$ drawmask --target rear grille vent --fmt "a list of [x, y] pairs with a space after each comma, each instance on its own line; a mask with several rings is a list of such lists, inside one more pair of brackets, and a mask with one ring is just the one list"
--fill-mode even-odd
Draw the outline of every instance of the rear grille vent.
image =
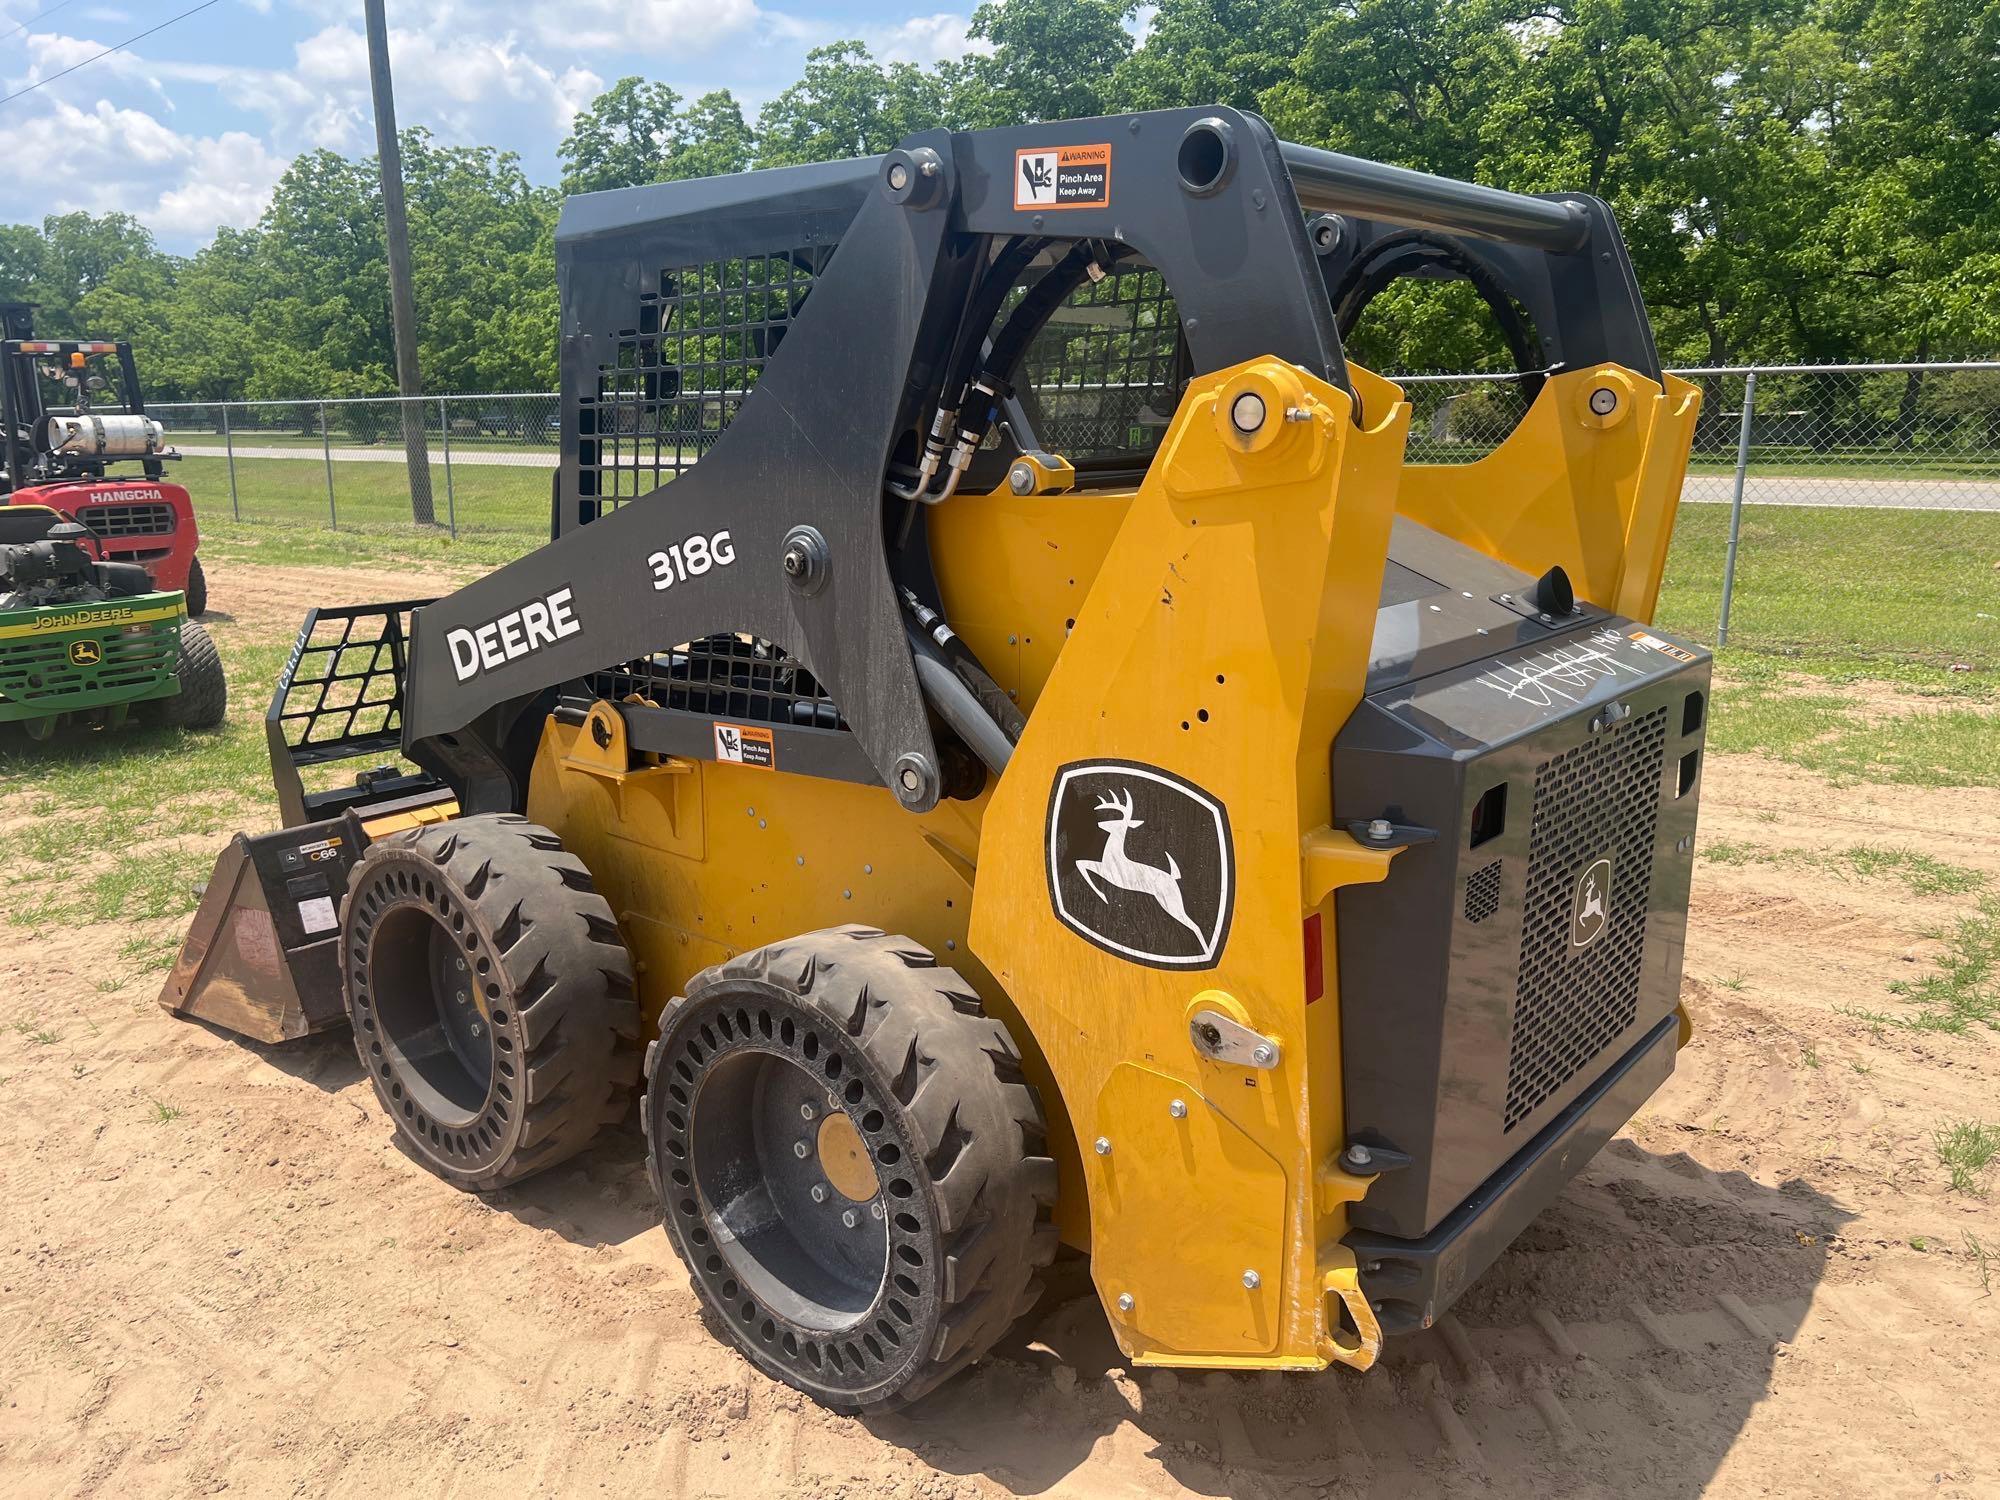
[[81, 508], [77, 513], [78, 520], [103, 539], [170, 534], [176, 529], [173, 508], [163, 504], [121, 504]]
[[1593, 737], [1543, 764], [1536, 774], [1530, 854], [1504, 1128], [1510, 1132], [1632, 1025], [1637, 1012], [1668, 712], [1662, 707]]
[[1501, 881], [1501, 861], [1495, 860], [1472, 874], [1467, 881], [1464, 897], [1463, 912], [1465, 920], [1476, 925], [1494, 914], [1499, 908]]

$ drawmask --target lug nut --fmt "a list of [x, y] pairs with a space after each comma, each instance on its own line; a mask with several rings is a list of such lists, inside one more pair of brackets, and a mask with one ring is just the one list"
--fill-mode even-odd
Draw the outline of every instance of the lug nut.
[[795, 1143], [793, 1148], [795, 1156], [800, 1159], [806, 1158], [809, 1154], [810, 1149], [806, 1142], [802, 1141]]
[[878, 1221], [884, 1218], [885, 1214], [884, 1207], [880, 1201], [876, 1200], [870, 1204], [870, 1217]]
[[1238, 431], [1247, 434], [1260, 430], [1266, 420], [1266, 407], [1263, 398], [1254, 392], [1246, 391], [1239, 395], [1231, 405], [1231, 421]]
[[476, 1038], [483, 1035], [483, 1029], [479, 1022], [472, 1022], [469, 1027], [469, 1031], [472, 1036]]
[[843, 1212], [842, 1221], [844, 1226], [850, 1228], [856, 1227], [859, 1221], [858, 1216], [852, 1209]]
[[1241, 1280], [1243, 1285], [1246, 1289], [1255, 1290], [1261, 1286], [1261, 1277], [1255, 1269], [1248, 1269], [1243, 1272]]
[[1185, 1119], [1188, 1113], [1187, 1106], [1183, 1100], [1175, 1099], [1170, 1102], [1168, 1110], [1171, 1118], [1178, 1119]]
[[1095, 1139], [1093, 1143], [1093, 1150], [1100, 1156], [1107, 1156], [1111, 1153], [1112, 1145], [1108, 1138], [1101, 1136]]
[[800, 1111], [802, 1118], [809, 1121], [815, 1118], [815, 1111], [811, 1103], [807, 1102], [801, 1104]]
[[811, 1187], [810, 1196], [815, 1203], [820, 1203], [826, 1201], [827, 1193], [825, 1186], [816, 1184]]

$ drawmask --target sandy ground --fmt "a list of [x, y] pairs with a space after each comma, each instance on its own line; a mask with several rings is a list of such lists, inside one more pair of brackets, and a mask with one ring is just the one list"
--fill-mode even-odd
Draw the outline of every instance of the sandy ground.
[[[0, 1492], [8, 1496], [246, 1494], [890, 1496], [1761, 1495], [2000, 1495], [2000, 1316], [1966, 1235], [2000, 1251], [2000, 1209], [1949, 1189], [1930, 1134], [1953, 1119], [2000, 1121], [2000, 1039], [1877, 1032], [1842, 1009], [1894, 1009], [1887, 985], [1925, 972], [1940, 945], [1922, 935], [1966, 904], [1802, 863], [1707, 863], [1698, 876], [1684, 992], [1699, 1033], [1671, 1083], [1434, 1331], [1393, 1344], [1377, 1371], [1282, 1377], [1136, 1375], [1122, 1365], [1079, 1265], [990, 1359], [907, 1417], [838, 1419], [759, 1377], [711, 1335], [654, 1215], [636, 1129], [616, 1130], [584, 1159], [486, 1201], [453, 1192], [396, 1151], [343, 1033], [271, 1050], [171, 1018], [155, 1006], [156, 973], [106, 992], [106, 930], [0, 934], [0, 1022], [34, 1013], [60, 1040], [0, 1028]], [[1840, 788], [1759, 760], [1715, 758], [1707, 771], [1702, 838], [1813, 852], [1916, 842], [2000, 880], [2000, 793]], [[294, 617], [305, 602], [411, 593], [410, 580], [325, 570], [247, 570], [218, 585], [219, 637]]]

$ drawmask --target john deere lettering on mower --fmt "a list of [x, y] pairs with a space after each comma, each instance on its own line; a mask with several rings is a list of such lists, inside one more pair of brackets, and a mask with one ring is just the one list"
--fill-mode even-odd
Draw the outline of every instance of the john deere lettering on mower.
[[[1624, 246], [1604, 205], [1581, 195], [1528, 198], [1281, 143], [1258, 117], [1220, 108], [910, 138], [887, 156], [573, 197], [561, 217], [562, 450], [549, 543], [444, 599], [324, 607], [308, 615], [267, 719], [284, 828], [231, 841], [161, 998], [167, 1007], [271, 1042], [344, 1025], [406, 1151], [455, 1187], [499, 1190], [571, 1157], [637, 1109], [666, 1233], [718, 1324], [756, 1366], [841, 1411], [894, 1409], [977, 1361], [1033, 1302], [1059, 1245], [1084, 1253], [1117, 1341], [1138, 1365], [1287, 1369], [1372, 1366], [1390, 1336], [1431, 1325], [1670, 1074], [1688, 1031], [1677, 1001], [1708, 700], [1708, 655], [1649, 628], [1699, 398], [1661, 369]], [[1496, 452], [1462, 466], [1409, 465], [1403, 392], [1343, 356], [1342, 337], [1377, 291], [1406, 272], [1467, 278], [1507, 331], [1533, 404]], [[308, 792], [304, 768], [400, 754], [415, 766]]]

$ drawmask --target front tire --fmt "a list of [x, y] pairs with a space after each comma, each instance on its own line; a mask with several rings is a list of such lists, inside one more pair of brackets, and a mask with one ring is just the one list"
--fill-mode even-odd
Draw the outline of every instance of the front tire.
[[169, 727], [198, 730], [219, 727], [226, 717], [228, 694], [226, 675], [214, 642], [201, 624], [188, 620], [180, 625], [180, 655], [176, 670], [180, 691], [172, 697], [154, 700], [149, 705], [154, 721]]
[[753, 1364], [838, 1411], [874, 1413], [904, 1407], [978, 1359], [1037, 1298], [1057, 1242], [1050, 1216], [1057, 1184], [1038, 1096], [1022, 1075], [1017, 1048], [962, 978], [910, 939], [858, 926], [821, 931], [742, 955], [698, 975], [667, 1012], [648, 1058], [645, 1109], [649, 1164], [668, 1234], [706, 1305]]
[[199, 618], [207, 612], [209, 595], [205, 574], [201, 560], [197, 557], [190, 560], [189, 570], [184, 591], [187, 614], [193, 618]]
[[602, 1126], [629, 1115], [638, 1074], [638, 1009], [632, 962], [610, 911], [580, 860], [564, 851], [557, 836], [515, 814], [470, 816], [373, 843], [354, 868], [340, 920], [344, 989], [358, 1055], [403, 1144], [426, 1167], [455, 1186], [481, 1192], [505, 1188], [570, 1157], [588, 1145]]

